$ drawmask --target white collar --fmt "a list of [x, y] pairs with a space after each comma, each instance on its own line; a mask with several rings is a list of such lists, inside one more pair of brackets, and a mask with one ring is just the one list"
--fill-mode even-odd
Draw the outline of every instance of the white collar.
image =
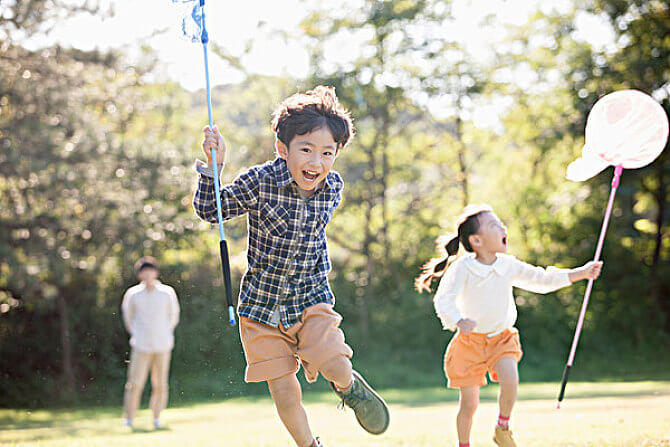
[[509, 258], [503, 255], [497, 254], [494, 263], [490, 265], [486, 265], [480, 262], [475, 259], [475, 253], [465, 256], [464, 261], [469, 270], [474, 274], [483, 278], [487, 277], [491, 271], [495, 272], [498, 276], [504, 276], [508, 272], [510, 265]]
[[[150, 290], [157, 290], [160, 285], [163, 284], [159, 281], [161, 280], [156, 279], [155, 283], [154, 281], [154, 287]], [[145, 282], [140, 282], [140, 286], [142, 289], [143, 290], [149, 290]]]

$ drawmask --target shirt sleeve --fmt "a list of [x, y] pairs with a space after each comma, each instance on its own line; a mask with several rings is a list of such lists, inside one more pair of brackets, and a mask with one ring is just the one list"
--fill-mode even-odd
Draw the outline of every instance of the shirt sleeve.
[[[230, 184], [220, 186], [222, 215], [224, 221], [231, 219], [257, 208], [259, 185], [259, 175], [257, 169], [253, 168], [236, 177]], [[197, 188], [193, 200], [193, 207], [197, 216], [201, 219], [214, 224], [218, 221], [214, 183], [211, 169], [207, 172], [202, 161], [198, 160], [195, 166], [199, 174]]]
[[512, 285], [516, 287], [536, 293], [546, 294], [570, 285], [569, 270], [553, 267], [543, 268], [529, 264], [514, 258], [513, 261], [513, 274]]
[[463, 267], [463, 263], [457, 260], [447, 268], [447, 270], [441, 280], [434, 298], [434, 308], [443, 325], [443, 329], [455, 331], [457, 329], [456, 323], [463, 318], [460, 312], [456, 305], [456, 299], [464, 289], [466, 272]]
[[132, 329], [131, 324], [133, 317], [133, 310], [134, 312], [132, 301], [132, 295], [127, 290], [123, 298], [121, 308], [124, 325], [129, 333], [132, 334]]
[[179, 322], [180, 312], [180, 308], [177, 296], [175, 291], [171, 287], [170, 300], [171, 298], [170, 305], [170, 326], [173, 331]]

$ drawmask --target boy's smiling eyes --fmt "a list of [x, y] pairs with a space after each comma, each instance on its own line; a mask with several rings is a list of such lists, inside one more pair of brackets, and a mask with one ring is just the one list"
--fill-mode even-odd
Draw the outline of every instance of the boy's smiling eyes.
[[300, 148], [300, 151], [308, 153], [314, 150], [319, 150], [325, 155], [330, 156], [334, 154], [337, 148], [332, 144], [320, 144], [318, 145], [313, 142], [302, 139], [304, 140], [298, 140], [293, 143]]
[[[328, 149], [322, 151], [322, 155], [329, 157], [331, 157], [335, 154], [334, 153], [332, 150]], [[309, 147], [304, 147], [300, 148], [300, 151], [306, 153], [311, 153], [312, 151], [313, 150]]]

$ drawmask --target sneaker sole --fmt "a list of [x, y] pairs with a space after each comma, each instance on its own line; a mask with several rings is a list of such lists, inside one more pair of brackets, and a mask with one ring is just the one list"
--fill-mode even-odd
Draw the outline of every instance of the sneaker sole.
[[375, 435], [379, 435], [384, 433], [387, 429], [390, 423], [390, 413], [387, 405], [381, 396], [374, 391], [374, 390], [357, 371], [353, 370], [352, 372], [355, 379], [356, 380], [363, 384], [367, 391], [371, 394], [382, 403], [386, 416], [386, 423], [384, 427], [379, 431], [373, 431], [365, 427], [357, 417], [359, 424], [364, 429], [368, 432]]

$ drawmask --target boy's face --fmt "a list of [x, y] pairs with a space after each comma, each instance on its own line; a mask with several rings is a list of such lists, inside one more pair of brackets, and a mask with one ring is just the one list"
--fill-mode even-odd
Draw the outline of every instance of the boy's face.
[[275, 141], [278, 155], [286, 161], [289, 170], [298, 187], [305, 191], [312, 192], [322, 183], [332, 167], [338, 153], [338, 148], [328, 127], [324, 126], [304, 135], [296, 135], [289, 144], [288, 148], [280, 140]]
[[505, 253], [507, 250], [507, 228], [493, 212], [483, 212], [478, 218], [480, 226], [478, 232], [474, 235], [470, 236], [470, 240], [472, 247], [476, 250], [483, 250], [492, 253]]

